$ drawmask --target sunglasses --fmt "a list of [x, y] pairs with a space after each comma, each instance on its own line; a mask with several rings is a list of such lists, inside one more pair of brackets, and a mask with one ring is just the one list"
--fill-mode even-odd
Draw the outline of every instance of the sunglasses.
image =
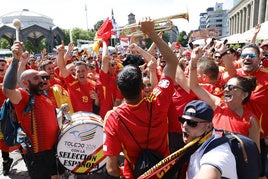
[[50, 76], [42, 76], [40, 77], [44, 80], [49, 80], [50, 78]]
[[198, 123], [208, 123], [208, 121], [196, 121], [188, 119], [182, 118], [184, 117], [179, 117], [179, 120], [181, 124], [184, 124], [186, 122], [187, 125], [193, 128], [197, 127]]
[[229, 85], [226, 84], [222, 86], [222, 88], [224, 91], [227, 87], [228, 91], [232, 91], [234, 89], [239, 89], [243, 90], [244, 89], [238, 86], [229, 84]]
[[251, 58], [255, 58], [256, 56], [256, 54], [254, 53], [249, 53], [247, 54], [241, 54], [242, 59], [243, 58], [246, 58], [248, 56]]

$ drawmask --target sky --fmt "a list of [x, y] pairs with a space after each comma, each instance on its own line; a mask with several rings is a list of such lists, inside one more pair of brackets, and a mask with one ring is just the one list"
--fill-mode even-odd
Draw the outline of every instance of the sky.
[[94, 0], [96, 1], [90, 0], [9, 0], [4, 3], [3, 2], [0, 8], [0, 17], [8, 13], [16, 11], [20, 11], [23, 9], [28, 9], [31, 11], [45, 15], [53, 19], [54, 24], [63, 29], [71, 29], [77, 27], [83, 29], [92, 29], [94, 25], [97, 22], [111, 16], [112, 8], [114, 13], [114, 18], [119, 26], [125, 26], [128, 22], [128, 14], [133, 13], [138, 21], [145, 17], [149, 16], [153, 19], [165, 17], [177, 14], [181, 14], [188, 11], [190, 19], [188, 23], [185, 19], [177, 19], [172, 21], [179, 29], [181, 31], [183, 30], [187, 32], [197, 29], [199, 24], [199, 14], [206, 11], [207, 7], [215, 7], [216, 2], [223, 3], [223, 9], [231, 9], [233, 6], [233, 0]]

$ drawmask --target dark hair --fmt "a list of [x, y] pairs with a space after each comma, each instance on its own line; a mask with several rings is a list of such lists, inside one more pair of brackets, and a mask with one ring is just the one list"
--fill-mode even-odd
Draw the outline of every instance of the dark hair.
[[50, 60], [45, 60], [43, 61], [42, 62], [39, 66], [40, 69], [45, 71], [47, 69], [45, 69], [47, 65], [52, 64], [54, 63]]
[[248, 96], [242, 101], [242, 104], [246, 104], [250, 99], [250, 98], [252, 91], [254, 91], [257, 85], [257, 81], [256, 78], [251, 76], [252, 77], [245, 77], [237, 76], [232, 78], [236, 78], [238, 82], [238, 85], [242, 87], [242, 89], [244, 92], [248, 92]]
[[124, 67], [123, 68], [119, 73], [117, 77], [117, 82], [116, 80], [119, 89], [124, 97], [127, 99], [134, 99], [138, 98], [141, 94], [142, 86], [143, 82], [142, 81], [142, 73], [139, 67], [135, 65], [131, 65], [131, 64]]
[[202, 57], [198, 62], [198, 69], [208, 76], [210, 80], [213, 80], [214, 81], [218, 79], [219, 69], [218, 65], [215, 62], [215, 61], [208, 57]]
[[129, 65], [130, 64], [134, 65], [139, 66], [144, 64], [144, 60], [142, 58], [139, 54], [127, 54], [125, 58], [123, 60], [123, 66]]
[[246, 45], [242, 48], [242, 51], [247, 48], [253, 48], [255, 51], [257, 56], [259, 57], [260, 53], [259, 47], [255, 44], [251, 43]]
[[75, 68], [77, 66], [84, 65], [87, 69], [87, 64], [83, 61], [78, 61], [74, 62], [74, 64]]

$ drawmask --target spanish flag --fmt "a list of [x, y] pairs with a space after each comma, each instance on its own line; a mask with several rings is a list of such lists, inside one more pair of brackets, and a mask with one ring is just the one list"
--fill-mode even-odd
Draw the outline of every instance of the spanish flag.
[[95, 36], [94, 40], [95, 42], [93, 46], [93, 49], [96, 54], [100, 53], [99, 52], [99, 48], [101, 47], [99, 43], [98, 44], [98, 40], [102, 39], [103, 40], [105, 41], [108, 46], [109, 44], [109, 40], [111, 37], [113, 27], [112, 22], [109, 18], [107, 18], [100, 27], [96, 33]]

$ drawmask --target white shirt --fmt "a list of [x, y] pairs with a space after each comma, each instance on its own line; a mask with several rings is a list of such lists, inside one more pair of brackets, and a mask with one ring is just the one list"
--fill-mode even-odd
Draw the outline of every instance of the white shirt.
[[187, 172], [188, 179], [192, 179], [198, 172], [199, 171], [201, 166], [204, 165], [209, 165], [213, 166], [218, 169], [221, 173], [223, 177], [233, 179], [238, 179], [236, 169], [236, 162], [234, 156], [228, 143], [225, 143], [216, 147], [205, 154], [203, 156], [203, 153], [205, 149], [208, 144], [214, 137], [212, 137], [205, 142], [191, 155]]

